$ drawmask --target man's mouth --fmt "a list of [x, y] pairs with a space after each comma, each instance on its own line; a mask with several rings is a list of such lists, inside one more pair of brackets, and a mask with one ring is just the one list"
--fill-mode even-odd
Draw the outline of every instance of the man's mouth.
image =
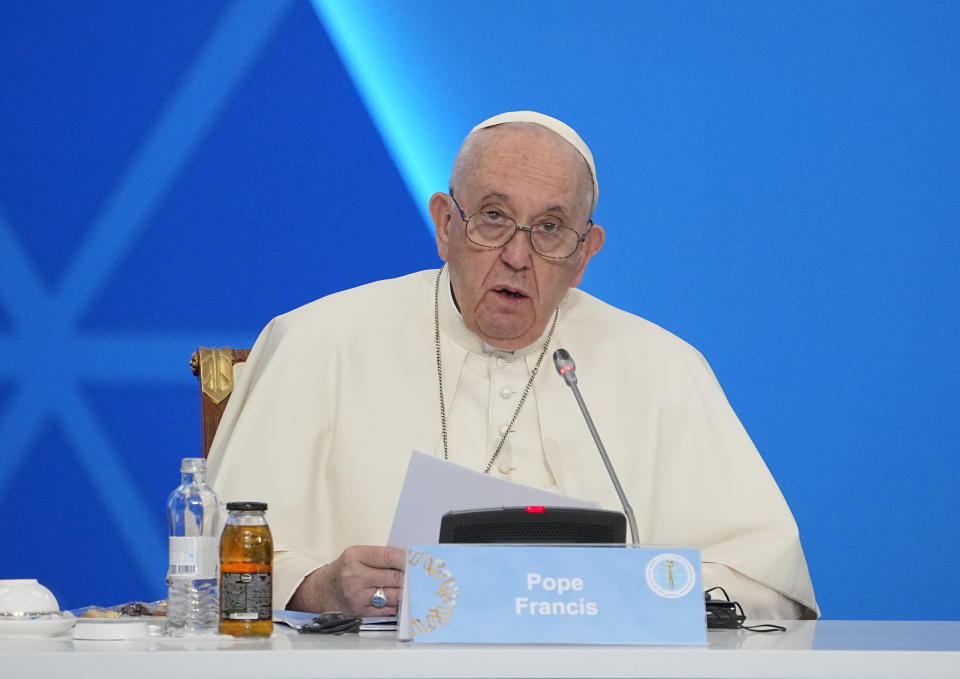
[[523, 293], [506, 288], [500, 288], [495, 290], [496, 293], [511, 299], [523, 299], [528, 296]]

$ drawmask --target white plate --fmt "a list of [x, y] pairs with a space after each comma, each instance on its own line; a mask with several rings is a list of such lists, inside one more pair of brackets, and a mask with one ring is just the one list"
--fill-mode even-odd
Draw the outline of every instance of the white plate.
[[76, 621], [75, 616], [67, 610], [56, 616], [32, 619], [0, 618], [0, 639], [7, 638], [52, 637], [64, 633], [73, 627]]

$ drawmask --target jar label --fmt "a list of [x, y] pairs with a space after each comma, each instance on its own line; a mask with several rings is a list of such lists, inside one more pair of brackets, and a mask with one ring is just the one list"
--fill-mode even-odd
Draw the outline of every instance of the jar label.
[[175, 576], [186, 576], [196, 579], [212, 579], [216, 578], [219, 556], [219, 540], [211, 536], [194, 536], [190, 537], [174, 536], [169, 538], [169, 574]]
[[224, 572], [221, 576], [221, 620], [267, 620], [272, 619], [272, 574], [267, 572]]

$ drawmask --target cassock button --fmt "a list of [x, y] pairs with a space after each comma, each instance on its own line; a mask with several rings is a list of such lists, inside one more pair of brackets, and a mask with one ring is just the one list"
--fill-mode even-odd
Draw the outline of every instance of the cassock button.
[[508, 425], [501, 425], [498, 430], [500, 436], [504, 436], [507, 433], [508, 429]]
[[500, 472], [504, 474], [509, 474], [511, 471], [511, 467], [509, 462], [504, 460], [500, 462], [499, 467]]
[[512, 389], [508, 387], [504, 387], [500, 392], [501, 397], [504, 399], [509, 399], [514, 393]]
[[506, 362], [502, 357], [498, 357], [496, 363], [498, 369], [502, 369], [506, 366]]

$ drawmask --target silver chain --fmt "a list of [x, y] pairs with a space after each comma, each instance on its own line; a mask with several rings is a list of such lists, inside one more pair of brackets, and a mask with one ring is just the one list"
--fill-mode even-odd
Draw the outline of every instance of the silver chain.
[[[446, 264], [438, 272], [435, 284], [434, 307], [434, 319], [435, 343], [439, 390], [440, 413], [444, 453], [444, 460], [448, 460], [448, 434], [443, 387], [441, 352], [439, 324], [439, 290], [442, 273]], [[547, 351], [558, 320], [559, 306], [555, 311], [550, 329], [540, 354], [523, 391], [517, 407], [496, 448], [486, 466], [483, 473], [489, 473], [495, 461], [499, 455], [526, 399], [541, 365], [543, 359]]]

